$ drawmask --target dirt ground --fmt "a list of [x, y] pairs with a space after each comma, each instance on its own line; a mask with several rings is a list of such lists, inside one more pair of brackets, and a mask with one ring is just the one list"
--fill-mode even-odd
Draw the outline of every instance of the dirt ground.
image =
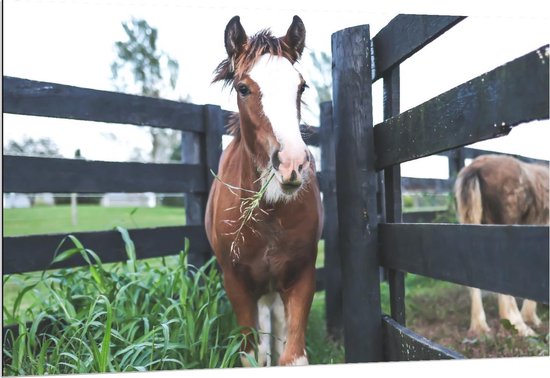
[[[470, 302], [469, 293], [466, 287], [451, 284], [450, 286], [443, 289], [432, 295], [415, 295], [407, 299], [407, 326], [415, 332], [448, 348], [452, 349], [468, 358], [485, 358], [531, 356], [549, 356], [549, 326], [548, 305], [538, 305], [537, 312], [542, 322], [542, 326], [535, 330], [539, 336], [526, 338], [514, 334], [514, 330], [507, 329], [506, 324], [501, 323], [498, 317], [498, 303], [496, 294], [487, 292], [483, 293], [483, 301], [488, 323], [492, 330], [492, 334], [475, 339], [468, 339], [467, 335], [470, 319]], [[521, 300], [517, 304], [521, 309]]]

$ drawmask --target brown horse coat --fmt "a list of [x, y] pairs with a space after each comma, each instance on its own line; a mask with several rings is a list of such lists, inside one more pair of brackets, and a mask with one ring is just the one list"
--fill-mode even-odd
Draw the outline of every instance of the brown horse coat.
[[[216, 80], [222, 80], [236, 89], [239, 113], [229, 127], [234, 137], [221, 156], [218, 172], [208, 198], [205, 221], [207, 235], [223, 274], [224, 285], [238, 322], [249, 339], [243, 345], [243, 352], [252, 353], [253, 340], [248, 329], [258, 329], [260, 333], [259, 354], [257, 358], [260, 365], [267, 365], [278, 356], [279, 365], [306, 364], [305, 333], [310, 308], [315, 290], [315, 264], [318, 241], [322, 232], [323, 212], [313, 158], [302, 139], [299, 132], [300, 98], [306, 84], [293, 66], [304, 48], [305, 29], [296, 15], [285, 37], [275, 38], [267, 30], [248, 38], [236, 16], [226, 26], [225, 43], [228, 56], [218, 67]], [[267, 189], [261, 200], [253, 207], [247, 206], [261, 188]], [[242, 358], [243, 366], [248, 364], [246, 358]]]

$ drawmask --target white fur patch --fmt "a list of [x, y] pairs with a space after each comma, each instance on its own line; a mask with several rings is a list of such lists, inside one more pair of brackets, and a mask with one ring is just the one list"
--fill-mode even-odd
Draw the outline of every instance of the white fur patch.
[[[279, 172], [275, 172], [275, 177], [272, 178], [267, 187], [267, 189], [263, 197], [267, 204], [273, 204], [281, 201], [286, 203], [298, 198], [300, 194], [303, 189], [307, 184], [309, 180], [309, 173], [306, 169], [302, 174], [302, 188], [300, 188], [291, 194], [287, 194], [283, 192], [280, 184], [281, 178], [276, 176], [280, 176]], [[263, 187], [271, 175], [273, 171], [268, 174], [262, 174], [261, 186]]]
[[287, 324], [284, 306], [284, 304], [279, 294], [276, 294], [272, 307], [272, 321], [274, 344], [274, 357], [279, 358], [282, 354], [284, 347], [286, 343], [287, 333]]
[[298, 89], [301, 82], [300, 74], [286, 58], [265, 54], [258, 61], [251, 70], [249, 74], [252, 80], [256, 82], [260, 89], [261, 93], [261, 101], [264, 114], [269, 120], [276, 138], [281, 145], [281, 150], [298, 150], [303, 151], [305, 147], [300, 131], [297, 104]]
[[294, 360], [290, 365], [293, 366], [304, 366], [309, 364], [307, 356], [304, 355], [304, 356], [299, 357]]
[[271, 366], [271, 333], [272, 329], [271, 324], [271, 308], [273, 301], [272, 295], [264, 295], [259, 299], [257, 304], [258, 310], [258, 328], [260, 343], [258, 349], [259, 356], [258, 357], [258, 364], [261, 366]]
[[[286, 335], [287, 331], [286, 320], [283, 302], [279, 294], [274, 292], [261, 296], [257, 303], [258, 311], [258, 329], [260, 340], [260, 344], [258, 347], [258, 366], [270, 366], [275, 363], [282, 353], [286, 340]], [[250, 366], [247, 357], [243, 355], [241, 359], [243, 366]], [[272, 351], [272, 343], [274, 347], [274, 355]]]

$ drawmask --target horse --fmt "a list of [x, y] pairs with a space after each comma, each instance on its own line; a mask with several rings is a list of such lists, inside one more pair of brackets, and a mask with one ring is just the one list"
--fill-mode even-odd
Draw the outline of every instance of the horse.
[[[549, 221], [549, 170], [547, 165], [523, 162], [511, 156], [490, 154], [480, 156], [473, 160], [471, 164], [461, 170], [458, 175], [455, 184], [455, 193], [459, 222], [466, 224], [534, 224], [547, 225]], [[538, 328], [541, 322], [536, 312], [536, 302], [525, 299], [520, 313], [514, 296], [498, 294], [499, 315], [501, 319], [508, 319], [521, 336], [532, 336], [536, 334], [526, 323]], [[483, 334], [489, 334], [491, 330], [487, 323], [482, 301], [481, 290], [476, 288], [469, 288], [471, 299], [471, 317], [468, 337], [477, 337]]]
[[[307, 85], [295, 66], [305, 48], [305, 26], [299, 17], [295, 15], [285, 36], [275, 38], [267, 28], [249, 37], [240, 22], [240, 16], [234, 16], [225, 27], [224, 39], [227, 56], [216, 68], [213, 82], [222, 82], [235, 90], [238, 108], [228, 126], [233, 139], [221, 154], [218, 170], [210, 190], [206, 208], [205, 225], [207, 236], [223, 276], [223, 284], [243, 335], [240, 358], [243, 366], [250, 366], [250, 357], [257, 351], [257, 363], [261, 366], [278, 365], [308, 365], [305, 341], [306, 326], [315, 290], [315, 265], [318, 242], [322, 232], [323, 210], [313, 157], [302, 138], [300, 127], [302, 95]], [[259, 335], [256, 346], [254, 334]]]

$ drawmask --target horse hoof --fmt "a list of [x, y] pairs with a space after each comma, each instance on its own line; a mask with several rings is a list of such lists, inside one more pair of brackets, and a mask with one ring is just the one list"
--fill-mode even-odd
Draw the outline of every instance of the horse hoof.
[[470, 327], [470, 328], [467, 333], [467, 338], [470, 339], [478, 338], [481, 336], [487, 336], [491, 334], [492, 332], [491, 328], [486, 325], [477, 325], [479, 326]]
[[519, 325], [515, 325], [516, 330], [518, 331], [518, 335], [522, 337], [526, 337], [537, 336], [536, 332], [534, 332], [532, 328], [531, 328], [525, 324], [521, 324]]

